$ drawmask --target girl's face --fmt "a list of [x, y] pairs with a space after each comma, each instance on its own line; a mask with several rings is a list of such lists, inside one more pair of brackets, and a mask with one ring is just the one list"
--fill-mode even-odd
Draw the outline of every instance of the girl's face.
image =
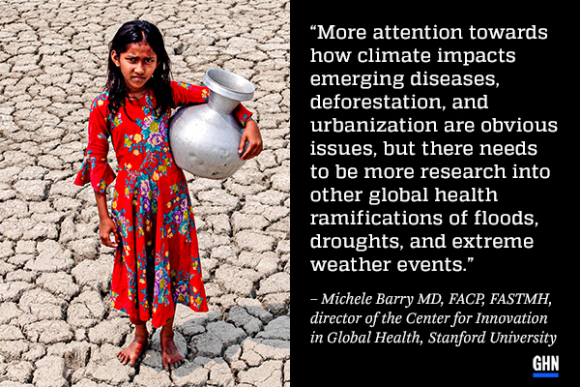
[[118, 55], [114, 49], [111, 53], [112, 60], [120, 69], [129, 93], [134, 94], [142, 94], [146, 89], [147, 82], [151, 77], [159, 64], [156, 54], [146, 41], [136, 43], [132, 43], [127, 46], [127, 50], [119, 55]]

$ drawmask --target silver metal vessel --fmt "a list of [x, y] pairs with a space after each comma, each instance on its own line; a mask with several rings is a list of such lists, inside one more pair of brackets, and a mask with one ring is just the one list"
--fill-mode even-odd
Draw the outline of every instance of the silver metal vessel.
[[210, 89], [209, 102], [205, 104], [185, 106], [177, 110], [170, 120], [170, 145], [173, 158], [179, 167], [197, 176], [212, 179], [224, 179], [236, 172], [244, 163], [238, 153], [238, 149], [243, 131], [242, 127], [232, 113], [241, 101], [250, 100], [253, 96], [255, 88], [248, 80], [236, 74], [221, 69], [209, 69], [203, 77], [203, 83]]

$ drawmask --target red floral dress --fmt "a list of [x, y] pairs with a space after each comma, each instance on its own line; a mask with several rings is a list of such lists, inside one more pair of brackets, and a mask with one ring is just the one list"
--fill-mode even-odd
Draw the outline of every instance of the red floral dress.
[[[89, 138], [85, 157], [74, 184], [83, 186], [90, 181], [95, 191], [103, 193], [116, 177], [116, 181], [112, 204], [112, 216], [121, 239], [115, 252], [115, 259], [110, 292], [112, 306], [144, 322], [151, 318], [153, 327], [162, 327], [174, 314], [174, 307], [178, 302], [187, 305], [195, 311], [204, 312], [208, 310], [201, 270], [195, 226], [187, 182], [182, 170], [176, 165], [170, 152], [168, 136], [169, 111], [159, 116], [154, 114], [155, 96], [149, 91], [137, 101], [127, 99], [115, 117], [108, 111], [108, 92], [98, 95], [93, 102], [89, 118]], [[171, 82], [175, 106], [207, 102], [209, 95], [208, 88], [185, 83]], [[117, 177], [107, 162], [109, 135], [118, 161]], [[234, 113], [243, 126], [251, 113], [240, 104]]]

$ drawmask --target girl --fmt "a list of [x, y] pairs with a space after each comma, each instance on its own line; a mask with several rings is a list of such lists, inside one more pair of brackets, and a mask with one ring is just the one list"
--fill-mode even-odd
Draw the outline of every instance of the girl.
[[[177, 368], [183, 361], [173, 341], [173, 320], [177, 303], [183, 303], [199, 313], [208, 310], [201, 272], [196, 233], [186, 179], [181, 169], [174, 164], [168, 144], [168, 121], [172, 108], [185, 104], [208, 102], [208, 88], [170, 81], [170, 61], [164, 46], [163, 39], [157, 27], [145, 21], [132, 21], [124, 24], [117, 32], [110, 45], [108, 64], [108, 77], [104, 92], [94, 99], [89, 115], [89, 140], [84, 161], [74, 183], [82, 186], [90, 181], [95, 193], [100, 221], [99, 235], [103, 245], [116, 248], [110, 295], [113, 307], [129, 314], [130, 320], [135, 326], [135, 340], [118, 354], [119, 361], [133, 365], [146, 347], [148, 338], [146, 321], [151, 318], [153, 328], [163, 327], [160, 334], [163, 366], [167, 371]], [[245, 160], [258, 156], [262, 149], [262, 140], [257, 124], [250, 118], [251, 114], [240, 104], [234, 113], [245, 128], [240, 144], [240, 157]], [[116, 177], [107, 160], [109, 135], [119, 162], [112, 204], [112, 220], [107, 209], [106, 188]], [[110, 238], [111, 231], [116, 236], [113, 243]], [[246, 151], [242, 151], [247, 140], [249, 145]]]

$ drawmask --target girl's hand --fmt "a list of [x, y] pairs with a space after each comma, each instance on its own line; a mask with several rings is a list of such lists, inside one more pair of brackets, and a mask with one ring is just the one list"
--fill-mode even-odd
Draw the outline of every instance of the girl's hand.
[[[99, 227], [99, 234], [102, 244], [109, 247], [117, 248], [120, 238], [113, 220], [109, 217], [106, 218], [101, 220]], [[111, 231], [115, 236], [115, 242], [111, 241], [110, 237]]]
[[[239, 147], [239, 152], [242, 160], [248, 160], [259, 155], [263, 149], [263, 145], [261, 135], [258, 127], [256, 122], [250, 118], [247, 120], [245, 129], [242, 136]], [[246, 151], [242, 154], [246, 141], [250, 143]]]

